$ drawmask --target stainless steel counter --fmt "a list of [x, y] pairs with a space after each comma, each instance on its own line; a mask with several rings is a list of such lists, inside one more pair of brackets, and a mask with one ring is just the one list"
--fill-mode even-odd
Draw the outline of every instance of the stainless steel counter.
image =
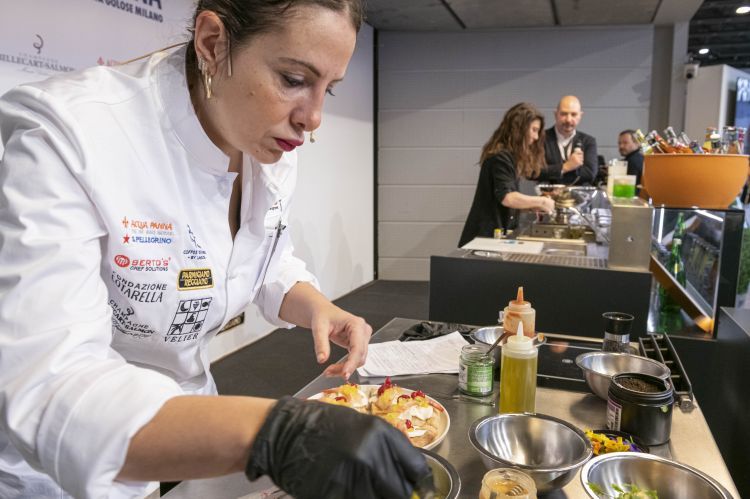
[[[393, 378], [395, 382], [406, 388], [419, 389], [439, 400], [446, 408], [451, 418], [451, 425], [446, 439], [434, 450], [449, 460], [457, 469], [462, 481], [461, 497], [477, 498], [482, 477], [487, 470], [468, 440], [467, 431], [474, 420], [497, 411], [494, 407], [451, 397], [457, 386], [457, 375], [426, 375], [421, 376]], [[701, 470], [721, 483], [735, 497], [739, 499], [739, 495], [697, 403], [695, 409], [687, 414], [675, 408], [670, 443], [650, 449], [654, 454], [671, 458]], [[568, 421], [582, 428], [606, 428], [606, 403], [594, 395], [546, 388], [537, 388], [536, 412], [552, 415]], [[165, 495], [169, 499], [234, 499], [274, 487], [267, 477], [250, 484], [241, 473], [219, 478], [184, 482]], [[397, 339], [404, 330], [420, 321], [395, 318], [373, 336], [373, 343]], [[341, 380], [319, 376], [295, 395], [303, 398], [340, 384]], [[578, 476], [566, 486], [543, 497], [552, 498], [587, 498]], [[377, 383], [382, 380], [361, 379], [355, 374], [351, 382], [366, 384]]]

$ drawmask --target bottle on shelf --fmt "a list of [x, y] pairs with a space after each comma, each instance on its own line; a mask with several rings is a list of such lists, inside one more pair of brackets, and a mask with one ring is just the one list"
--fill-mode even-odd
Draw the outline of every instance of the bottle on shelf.
[[[684, 289], [687, 282], [684, 261], [682, 255], [682, 246], [686, 230], [686, 226], [683, 212], [679, 212], [672, 238], [672, 242], [667, 263], [667, 270]], [[677, 331], [681, 329], [683, 325], [680, 304], [660, 285], [658, 294], [659, 296], [659, 329], [664, 332], [668, 333]]]
[[502, 347], [499, 404], [499, 413], [535, 412], [536, 382], [538, 352], [532, 338], [525, 336], [523, 322], [519, 322], [516, 334], [510, 336]]
[[673, 235], [669, 261], [669, 270], [683, 288], [686, 284], [686, 280], [685, 267], [682, 255], [682, 247], [686, 230], [685, 220], [683, 212], [679, 211], [675, 230]]

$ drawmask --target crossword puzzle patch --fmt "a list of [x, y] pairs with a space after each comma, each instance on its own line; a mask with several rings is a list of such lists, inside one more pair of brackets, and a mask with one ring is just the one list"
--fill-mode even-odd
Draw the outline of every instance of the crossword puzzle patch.
[[173, 320], [164, 341], [172, 343], [189, 341], [197, 339], [199, 335], [203, 330], [205, 320], [212, 298], [201, 298], [197, 299], [180, 300], [178, 307]]

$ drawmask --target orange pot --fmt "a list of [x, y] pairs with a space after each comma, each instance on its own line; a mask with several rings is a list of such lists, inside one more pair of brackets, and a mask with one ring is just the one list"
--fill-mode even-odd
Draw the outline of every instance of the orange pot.
[[726, 209], [741, 191], [748, 177], [748, 155], [685, 154], [657, 154], [645, 156], [644, 167], [642, 178], [643, 184], [654, 205], [665, 205], [671, 207], [695, 207], [711, 209]]

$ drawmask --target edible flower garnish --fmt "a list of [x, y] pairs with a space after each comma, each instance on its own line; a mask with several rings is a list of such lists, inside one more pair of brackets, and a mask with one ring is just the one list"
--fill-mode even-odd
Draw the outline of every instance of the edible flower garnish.
[[600, 433], [595, 433], [589, 429], [584, 432], [590, 441], [591, 441], [594, 455], [599, 455], [613, 452], [640, 451], [630, 440], [618, 436], [616, 439], [610, 439], [607, 435]]

